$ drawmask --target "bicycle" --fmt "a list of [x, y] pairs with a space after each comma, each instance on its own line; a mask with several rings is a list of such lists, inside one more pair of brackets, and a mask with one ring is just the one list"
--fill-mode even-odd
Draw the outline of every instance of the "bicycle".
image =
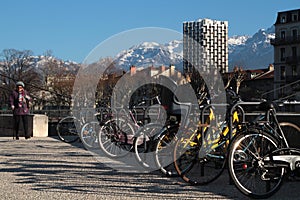
[[[136, 106], [133, 106], [133, 108], [126, 111], [123, 109], [119, 109], [121, 110], [114, 112], [118, 114], [116, 114], [115, 118], [111, 119], [101, 126], [98, 136], [99, 146], [102, 151], [108, 156], [112, 158], [119, 158], [125, 156], [132, 151], [133, 147], [134, 140], [135, 140], [134, 136], [137, 130], [145, 124], [149, 117], [145, 117], [146, 110], [145, 107], [146, 101], [151, 101], [155, 99], [159, 100], [158, 96], [156, 96], [152, 98], [146, 98]], [[143, 109], [143, 114], [142, 121], [137, 121], [137, 109]], [[129, 117], [126, 116], [128, 111]]]
[[98, 119], [93, 121], [85, 123], [82, 127], [80, 133], [80, 138], [82, 142], [86, 148], [94, 148], [98, 146], [98, 134], [100, 130], [100, 128], [104, 123], [110, 119], [111, 119], [111, 111], [109, 108], [103, 107], [101, 107], [97, 109], [97, 114], [96, 112], [95, 117]]
[[[234, 102], [230, 105], [229, 105], [226, 119], [222, 122], [217, 122], [214, 110], [217, 105], [206, 105], [209, 110], [208, 117], [206, 118], [205, 123], [199, 121], [197, 127], [192, 130], [186, 130], [178, 140], [176, 143], [173, 156], [175, 168], [178, 173], [184, 181], [192, 185], [205, 185], [217, 179], [221, 175], [224, 170], [226, 165], [227, 149], [229, 142], [232, 137], [240, 127], [239, 125], [244, 119], [244, 109], [238, 104], [240, 100], [239, 97], [234, 97]], [[218, 106], [224, 106], [223, 104]]]
[[[76, 117], [72, 115], [62, 118], [58, 123], [56, 127], [58, 136], [61, 141], [68, 143], [72, 143], [77, 141], [81, 139], [81, 141], [89, 147], [92, 144], [85, 139], [86, 138], [81, 136], [81, 133], [84, 133], [89, 124], [99, 124], [99, 120], [92, 119], [88, 119], [90, 115], [91, 116], [94, 116], [96, 119], [100, 114], [101, 116], [101, 113], [97, 113], [93, 115], [92, 115], [88, 113], [93, 111], [88, 110], [84, 111], [80, 110], [79, 117]], [[92, 130], [90, 127], [89, 129], [90, 133]]]
[[[154, 158], [156, 166], [163, 174], [169, 177], [175, 177], [179, 176], [174, 166], [173, 154], [175, 145], [178, 140], [178, 134], [177, 134], [180, 128], [180, 124], [181, 124], [189, 123], [183, 120], [182, 123], [179, 123], [179, 121], [174, 119], [173, 120], [171, 119], [169, 123], [168, 122], [155, 137], [156, 142], [154, 148]], [[197, 109], [192, 109], [197, 107], [200, 105], [193, 105], [189, 103], [187, 103], [175, 102], [186, 112], [183, 112], [187, 114], [182, 118], [188, 118], [186, 117], [190, 115], [191, 110], [195, 110]], [[197, 119], [195, 120], [194, 118], [194, 121], [198, 121]], [[198, 115], [196, 114], [194, 113], [194, 115]]]
[[[161, 141], [161, 136], [167, 132], [171, 131], [173, 134], [175, 130], [178, 130], [179, 124], [176, 116], [182, 115], [183, 121], [187, 120], [191, 112], [192, 104], [188, 103], [178, 102], [174, 94], [173, 99], [174, 105], [175, 107], [172, 112], [168, 119], [161, 117], [163, 114], [162, 109], [160, 104], [158, 108], [158, 113], [157, 115], [159, 120], [157, 120], [153, 123], [146, 124], [139, 129], [136, 134], [133, 146], [134, 146], [134, 151], [136, 159], [141, 166], [145, 169], [150, 171], [160, 169], [164, 174], [169, 175], [164, 169], [164, 164], [158, 162], [158, 153], [157, 149], [163, 149], [158, 147], [157, 143]], [[165, 124], [158, 122], [165, 122]], [[165, 155], [164, 158], [168, 158]], [[182, 122], [184, 124], [186, 123]]]
[[265, 110], [264, 121], [245, 123], [239, 134], [236, 135], [231, 142], [228, 154], [228, 168], [229, 174], [236, 188], [243, 194], [252, 198], [268, 198], [277, 192], [281, 186], [285, 175], [290, 174], [300, 169], [300, 152], [299, 148], [290, 148], [288, 139], [300, 133], [300, 129], [297, 125], [287, 122], [283, 122], [279, 123], [276, 114], [274, 103], [264, 102], [260, 104], [260, 109]]
[[[157, 166], [163, 174], [174, 177], [175, 176], [179, 176], [178, 171], [175, 166], [174, 160], [174, 156], [173, 154], [175, 146], [178, 140], [178, 136], [177, 132], [179, 131], [179, 126], [177, 122], [172, 124], [168, 124], [161, 132], [158, 137], [155, 149], [155, 161]], [[189, 122], [190, 124], [193, 120], [193, 123], [198, 122], [198, 124], [193, 125], [195, 129], [187, 130], [181, 130], [181, 132], [192, 132], [197, 129], [197, 126], [203, 126], [203, 124], [208, 123], [213, 121], [215, 117], [212, 105], [211, 106], [210, 101], [207, 97], [207, 92], [202, 96], [200, 105], [184, 105], [186, 106], [190, 106], [194, 107], [190, 110], [196, 111], [198, 106], [202, 110], [201, 119], [201, 124], [198, 117], [200, 113], [193, 113], [190, 121]], [[227, 89], [227, 94], [233, 99], [232, 95], [236, 97], [235, 101], [239, 100], [233, 91]], [[228, 128], [222, 133], [226, 135], [229, 131], [231, 132], [230, 128], [226, 127]], [[205, 111], [209, 109], [209, 114], [205, 120]], [[238, 118], [237, 115], [233, 115], [236, 122]], [[177, 104], [181, 104], [178, 101]], [[206, 129], [209, 127], [206, 125]], [[177, 157], [177, 155], [175, 159], [179, 157]]]

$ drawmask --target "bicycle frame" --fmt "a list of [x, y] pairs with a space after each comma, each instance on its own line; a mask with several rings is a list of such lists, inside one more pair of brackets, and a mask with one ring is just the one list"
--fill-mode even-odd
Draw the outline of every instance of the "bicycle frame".
[[[279, 167], [285, 166], [285, 168], [289, 168], [291, 172], [299, 168], [300, 168], [300, 149], [295, 148], [291, 148], [290, 149], [289, 144], [283, 131], [277, 118], [276, 114], [276, 110], [272, 108], [269, 108], [265, 113], [265, 114], [258, 117], [259, 118], [265, 117], [265, 121], [255, 121], [256, 125], [254, 125], [255, 128], [262, 129], [262, 133], [266, 132], [270, 134], [276, 138], [276, 139], [280, 144], [278, 149], [272, 152], [263, 159], [264, 162], [271, 162], [274, 166], [272, 167]], [[243, 151], [247, 151], [247, 148], [252, 145], [253, 141], [250, 141], [248, 145], [248, 146], [245, 147]], [[295, 125], [294, 128], [298, 130], [300, 134], [300, 128]], [[294, 154], [292, 153], [296, 154], [298, 155], [292, 155]]]
[[[210, 137], [206, 138], [206, 142], [205, 140], [203, 136], [204, 136], [209, 124], [216, 119], [214, 112], [213, 108], [212, 110], [213, 105], [208, 105], [203, 109], [202, 114], [202, 121], [204, 120], [204, 113], [205, 109], [209, 108], [209, 114], [204, 124], [200, 121], [198, 123], [198, 129], [194, 131], [191, 135], [186, 141], [185, 148], [188, 144], [191, 146], [195, 145], [200, 142], [195, 142], [194, 143], [192, 139], [196, 137], [198, 141], [202, 138], [201, 147], [207, 147], [207, 145], [212, 145], [209, 149], [214, 149], [222, 145], [226, 142], [228, 146], [229, 142], [229, 139], [233, 137], [236, 131], [232, 130], [233, 123], [240, 123], [240, 119], [239, 118], [237, 109], [236, 111], [237, 106], [242, 112], [243, 116], [242, 117], [243, 122], [244, 120], [244, 112], [242, 108], [236, 104], [234, 104], [230, 110], [229, 121], [225, 121], [221, 126], [216, 128], [217, 131], [221, 132], [220, 136], [225, 138], [227, 139], [222, 141], [224, 142], [218, 143], [220, 141], [220, 137], [218, 137], [215, 139], [210, 138]], [[203, 127], [202, 131], [198, 131], [199, 127]], [[229, 134], [230, 132], [229, 137], [228, 136], [228, 132]], [[225, 105], [220, 105], [223, 106]]]
[[[269, 161], [276, 162], [274, 163], [282, 166], [283, 162], [284, 163], [286, 164], [286, 168], [288, 168], [292, 171], [296, 170], [296, 169], [300, 168], [300, 149], [292, 148], [290, 148], [288, 142], [284, 133], [279, 123], [276, 115], [276, 111], [273, 109], [269, 109], [266, 113], [266, 118], [267, 122], [270, 122], [270, 117], [272, 117], [273, 121], [274, 124], [278, 131], [275, 130], [270, 124], [271, 123], [266, 123], [266, 126], [270, 133], [271, 132], [279, 141], [283, 142], [282, 146], [284, 147], [270, 153], [270, 156], [265, 158], [264, 161]], [[290, 154], [295, 153], [299, 155], [292, 155]], [[300, 131], [300, 130], [299, 127], [296, 128]]]

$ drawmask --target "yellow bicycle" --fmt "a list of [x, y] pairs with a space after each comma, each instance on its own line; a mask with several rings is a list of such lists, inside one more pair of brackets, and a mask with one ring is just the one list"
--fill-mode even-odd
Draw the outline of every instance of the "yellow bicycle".
[[198, 121], [197, 127], [193, 130], [186, 131], [182, 133], [175, 146], [173, 155], [175, 168], [177, 172], [182, 178], [184, 181], [193, 185], [202, 185], [210, 183], [219, 177], [222, 173], [226, 164], [227, 150], [230, 140], [240, 126], [240, 122], [244, 121], [244, 112], [241, 106], [239, 106], [236, 101], [235, 103], [229, 106], [229, 113], [224, 122], [220, 123], [217, 122], [213, 105], [209, 105], [209, 113], [204, 123]]

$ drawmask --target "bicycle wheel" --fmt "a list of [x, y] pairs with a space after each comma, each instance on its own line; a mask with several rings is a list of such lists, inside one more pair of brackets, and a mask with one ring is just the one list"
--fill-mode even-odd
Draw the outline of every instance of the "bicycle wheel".
[[[178, 140], [174, 150], [174, 160], [175, 167], [178, 173], [184, 181], [192, 185], [205, 185], [217, 179], [222, 173], [225, 167], [226, 161], [226, 140], [224, 140], [219, 136], [215, 139], [210, 139], [211, 136], [221, 133], [217, 129], [208, 125], [201, 125], [199, 131], [191, 141], [191, 138]], [[199, 134], [204, 135], [206, 138], [199, 137]]]
[[96, 147], [96, 146], [98, 142], [98, 135], [100, 128], [99, 122], [97, 121], [92, 121], [87, 123], [82, 127], [80, 135], [80, 138], [82, 142], [85, 146], [87, 148], [91, 148]]
[[79, 138], [78, 131], [77, 131], [80, 127], [80, 121], [76, 118], [72, 116], [68, 116], [60, 120], [57, 125], [57, 131], [59, 138], [63, 141], [67, 143], [71, 143], [77, 141]]
[[230, 176], [238, 190], [247, 196], [254, 198], [267, 198], [271, 196], [278, 191], [281, 185], [284, 172], [284, 167], [279, 167], [272, 164], [269, 158], [269, 162], [266, 158], [275, 150], [278, 149], [278, 145], [277, 141], [272, 136], [267, 133], [260, 131], [256, 130], [252, 130], [244, 134], [237, 135], [233, 140], [230, 147], [228, 157], [228, 168]]
[[282, 122], [281, 121], [280, 126], [286, 138], [290, 148], [296, 148], [300, 149], [300, 144], [298, 140], [300, 133], [300, 129], [297, 125], [287, 122]]
[[155, 161], [158, 168], [161, 172], [167, 176], [173, 177], [178, 176], [178, 174], [174, 166], [174, 163], [173, 154], [176, 143], [178, 139], [176, 136], [179, 127], [177, 125], [170, 128], [166, 128], [159, 138], [158, 139], [155, 146]]
[[139, 164], [147, 170], [157, 170], [157, 168], [154, 159], [155, 149], [156, 137], [155, 139], [156, 134], [160, 133], [160, 132], [163, 127], [163, 125], [154, 123], [150, 123], [140, 128], [137, 132], [135, 136], [133, 145], [134, 149], [135, 157]]
[[100, 149], [108, 156], [114, 158], [123, 157], [125, 156], [131, 151], [132, 147], [132, 143], [130, 139], [134, 134], [134, 130], [131, 124], [129, 123], [125, 120], [121, 118], [116, 119], [108, 120], [105, 124], [101, 126], [98, 136], [98, 141]]

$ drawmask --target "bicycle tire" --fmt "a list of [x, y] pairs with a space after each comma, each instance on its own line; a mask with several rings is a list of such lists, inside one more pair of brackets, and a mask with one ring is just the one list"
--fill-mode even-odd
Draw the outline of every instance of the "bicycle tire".
[[267, 156], [279, 147], [279, 142], [271, 135], [261, 130], [252, 129], [245, 132], [245, 133], [237, 135], [232, 141], [229, 151], [228, 158], [228, 169], [231, 179], [238, 190], [245, 195], [252, 198], [267, 198], [271, 196], [279, 190], [282, 184], [283, 177], [284, 173], [284, 167], [279, 167], [277, 168], [266, 162], [262, 159]]
[[155, 161], [158, 168], [165, 175], [169, 177], [175, 177], [179, 176], [179, 175], [176, 170], [174, 164], [173, 154], [176, 143], [178, 139], [176, 135], [179, 127], [177, 125], [169, 128], [165, 128], [165, 129], [158, 139], [155, 146]]
[[134, 138], [133, 149], [134, 147], [134, 154], [137, 161], [142, 167], [149, 171], [156, 170], [158, 169], [155, 162], [154, 157], [155, 152], [156, 134], [160, 133], [161, 129], [164, 128], [162, 124], [153, 123], [149, 123], [139, 129], [138, 130]]
[[114, 158], [120, 158], [126, 156], [132, 149], [132, 144], [127, 140], [129, 140], [128, 136], [133, 136], [135, 131], [134, 130], [132, 125], [125, 120], [121, 118], [117, 118], [119, 119], [113, 119], [109, 120], [102, 125], [99, 132], [98, 137], [98, 141], [100, 149], [109, 157]]
[[300, 149], [300, 145], [298, 140], [300, 133], [300, 128], [296, 125], [292, 123], [288, 122], [280, 122], [279, 124], [287, 140], [288, 144], [290, 148], [296, 148]]
[[100, 130], [100, 125], [98, 121], [93, 121], [85, 124], [82, 128], [80, 134], [80, 138], [82, 142], [86, 148], [95, 148], [98, 144], [98, 134]]
[[[184, 181], [192, 185], [205, 185], [214, 181], [221, 175], [224, 170], [226, 163], [226, 141], [222, 142], [222, 138], [214, 139], [214, 142], [210, 144], [206, 140], [209, 134], [216, 134], [215, 131], [219, 134], [219, 130], [209, 125], [204, 125], [203, 123], [200, 127], [200, 131], [205, 130], [200, 134], [205, 135], [206, 139], [202, 138], [202, 135], [200, 139], [195, 138], [192, 142], [188, 140], [184, 139], [178, 140], [175, 147], [174, 152], [174, 162], [175, 168], [177, 172], [181, 177]], [[213, 144], [217, 144], [214, 148]]]
[[72, 116], [68, 116], [66, 117], [61, 119], [58, 123], [56, 129], [57, 127], [57, 132], [58, 136], [62, 141], [67, 143], [71, 143], [75, 142], [79, 140], [79, 136], [78, 132], [80, 124], [80, 122], [76, 117]]

